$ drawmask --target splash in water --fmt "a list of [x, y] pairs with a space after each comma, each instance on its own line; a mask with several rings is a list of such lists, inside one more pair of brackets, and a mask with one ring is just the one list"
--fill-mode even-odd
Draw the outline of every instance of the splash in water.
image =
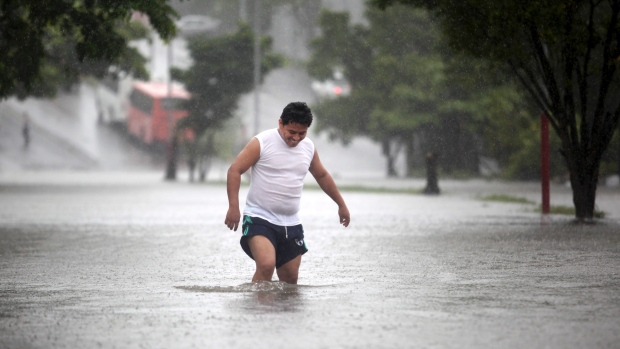
[[246, 283], [236, 286], [200, 286], [196, 285], [192, 286], [174, 286], [175, 288], [187, 291], [206, 293], [244, 293], [267, 292], [276, 292], [280, 293], [295, 292], [300, 288], [306, 286], [290, 284], [279, 281], [259, 281], [257, 282]]

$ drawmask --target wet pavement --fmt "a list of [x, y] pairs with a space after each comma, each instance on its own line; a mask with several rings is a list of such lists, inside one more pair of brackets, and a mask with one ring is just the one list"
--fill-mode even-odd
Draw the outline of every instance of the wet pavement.
[[[302, 218], [310, 251], [303, 257], [298, 287], [279, 283], [250, 284], [254, 264], [238, 247], [239, 232], [228, 231], [223, 223], [227, 202], [223, 184], [162, 183], [160, 173], [66, 173], [0, 174], [0, 348], [451, 348], [617, 348], [620, 341], [620, 222], [618, 189], [602, 189], [597, 196], [608, 216], [595, 225], [574, 225], [568, 216], [540, 216], [532, 205], [480, 201], [479, 195], [498, 192], [536, 197], [537, 185], [475, 181], [440, 181], [444, 194], [438, 196], [350, 191], [343, 192], [352, 213], [352, 225], [346, 229], [339, 226], [334, 203], [318, 190], [306, 189], [302, 201]], [[419, 181], [350, 182], [340, 181], [341, 185], [419, 187]], [[553, 198], [566, 200], [566, 189], [556, 185]]]

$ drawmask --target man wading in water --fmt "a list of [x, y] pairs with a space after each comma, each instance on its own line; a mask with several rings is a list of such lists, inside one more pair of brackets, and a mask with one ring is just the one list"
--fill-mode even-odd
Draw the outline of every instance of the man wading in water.
[[241, 175], [251, 168], [251, 182], [243, 214], [241, 248], [256, 262], [256, 269], [252, 281], [271, 281], [275, 269], [280, 281], [296, 285], [302, 255], [308, 251], [304, 241], [304, 232], [298, 215], [304, 178], [309, 171], [324, 192], [336, 202], [341, 225], [348, 227], [350, 220], [349, 211], [332, 177], [323, 166], [311, 140], [305, 137], [313, 118], [310, 108], [304, 102], [293, 102], [285, 107], [278, 122], [278, 128], [265, 131], [258, 134], [247, 144], [230, 167], [227, 174], [227, 190], [229, 205], [225, 221], [229, 229], [236, 231], [241, 218], [239, 207], [239, 194]]

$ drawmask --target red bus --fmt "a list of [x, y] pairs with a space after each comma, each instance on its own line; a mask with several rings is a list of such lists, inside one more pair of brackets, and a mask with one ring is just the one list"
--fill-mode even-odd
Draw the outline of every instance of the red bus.
[[[177, 84], [172, 84], [171, 92], [169, 98], [168, 84], [164, 82], [149, 82], [135, 81], [133, 85], [132, 91], [129, 97], [129, 107], [127, 121], [127, 129], [130, 134], [136, 137], [145, 144], [162, 143], [168, 142], [169, 130], [168, 131], [170, 121], [174, 125], [179, 120], [188, 115], [187, 110], [181, 109], [182, 102], [189, 99], [190, 95], [184, 88]], [[184, 133], [185, 138], [191, 138], [190, 134]]]

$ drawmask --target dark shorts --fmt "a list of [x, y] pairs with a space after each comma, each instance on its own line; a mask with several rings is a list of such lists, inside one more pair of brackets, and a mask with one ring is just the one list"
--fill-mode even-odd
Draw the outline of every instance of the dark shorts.
[[242, 236], [240, 240], [241, 247], [250, 258], [253, 258], [248, 242], [249, 238], [258, 235], [265, 236], [272, 244], [276, 252], [276, 268], [278, 268], [300, 255], [302, 255], [308, 251], [304, 239], [303, 228], [301, 224], [287, 227], [275, 225], [263, 219], [246, 215], [243, 217], [242, 232]]

